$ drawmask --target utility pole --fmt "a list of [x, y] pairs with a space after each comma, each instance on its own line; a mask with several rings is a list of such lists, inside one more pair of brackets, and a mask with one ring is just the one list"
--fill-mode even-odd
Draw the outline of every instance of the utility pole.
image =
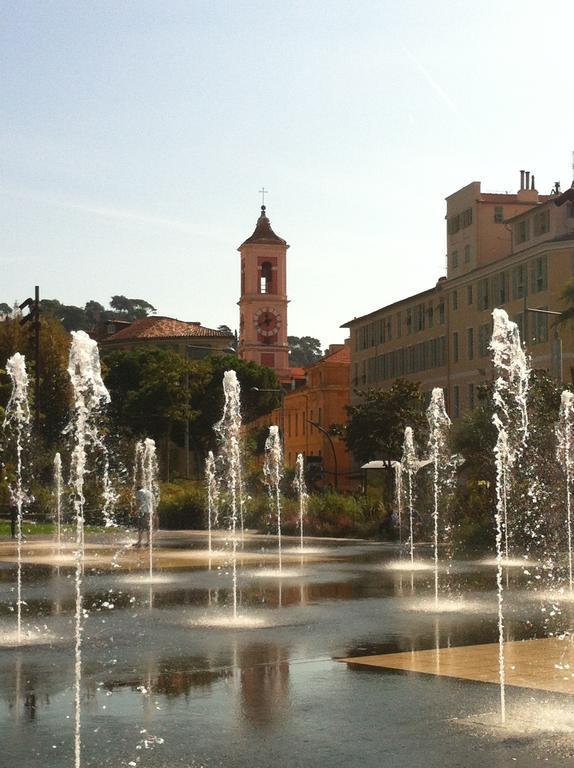
[[28, 298], [18, 307], [22, 310], [28, 306], [29, 310], [28, 314], [21, 318], [20, 324], [23, 325], [29, 322], [33, 322], [34, 340], [34, 358], [35, 370], [34, 393], [34, 419], [36, 430], [40, 425], [40, 341], [40, 297], [39, 286], [35, 286], [35, 291], [34, 298]]

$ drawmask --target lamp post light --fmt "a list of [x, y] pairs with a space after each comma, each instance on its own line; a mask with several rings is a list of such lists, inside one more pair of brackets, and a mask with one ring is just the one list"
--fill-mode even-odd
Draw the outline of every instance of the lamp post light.
[[326, 436], [329, 442], [331, 449], [333, 457], [334, 467], [334, 483], [335, 491], [338, 491], [338, 469], [336, 452], [334, 444], [332, 437], [327, 430], [318, 423], [318, 422], [307, 419], [308, 423], [317, 428], [320, 432]]

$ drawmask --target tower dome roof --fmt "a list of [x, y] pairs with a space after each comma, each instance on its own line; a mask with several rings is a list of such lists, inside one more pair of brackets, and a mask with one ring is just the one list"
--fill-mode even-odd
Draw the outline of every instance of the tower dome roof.
[[266, 205], [261, 205], [261, 214], [257, 221], [256, 227], [252, 235], [242, 243], [241, 247], [248, 244], [279, 244], [288, 247], [286, 241], [275, 234], [271, 227], [270, 222], [266, 214]]

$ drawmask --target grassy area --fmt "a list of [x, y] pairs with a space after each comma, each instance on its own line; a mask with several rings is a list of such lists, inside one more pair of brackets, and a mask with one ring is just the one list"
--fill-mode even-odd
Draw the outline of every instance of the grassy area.
[[[56, 531], [56, 527], [54, 523], [50, 522], [33, 523], [33, 522], [24, 521], [22, 528], [23, 536], [29, 538], [36, 536], [46, 536], [55, 535]], [[1, 520], [0, 523], [0, 537], [10, 537], [10, 521]], [[62, 535], [69, 537], [75, 535], [75, 526], [71, 525], [63, 525], [61, 529]], [[104, 531], [104, 527], [94, 526], [85, 526], [85, 533], [95, 533]]]

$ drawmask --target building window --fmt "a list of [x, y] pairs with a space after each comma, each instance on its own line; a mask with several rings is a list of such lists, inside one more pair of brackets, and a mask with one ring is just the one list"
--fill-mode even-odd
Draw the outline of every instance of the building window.
[[505, 303], [509, 300], [509, 280], [507, 272], [503, 272], [490, 278], [491, 285], [490, 286], [490, 296], [491, 300], [495, 306], [499, 306]]
[[548, 209], [535, 213], [533, 217], [533, 235], [536, 237], [540, 236], [548, 232], [550, 228], [550, 221], [549, 210]]
[[468, 388], [468, 405], [470, 409], [474, 409], [476, 404], [475, 399], [475, 387], [474, 383], [469, 383]]
[[466, 290], [467, 292], [467, 305], [472, 305], [473, 301], [473, 286], [469, 285]]
[[471, 252], [471, 246], [467, 244], [464, 249], [464, 260], [465, 264], [470, 262]]
[[449, 218], [447, 221], [447, 233], [450, 235], [456, 234], [460, 228], [460, 217], [458, 214]]
[[512, 293], [513, 299], [524, 298], [527, 294], [527, 269], [526, 265], [518, 265], [512, 269]]
[[432, 304], [429, 304], [427, 312], [428, 318], [428, 328], [431, 329], [434, 327], [434, 309]]
[[530, 237], [529, 219], [525, 219], [518, 222], [514, 225], [514, 236], [516, 244], [520, 244], [527, 241]]
[[441, 301], [438, 306], [439, 314], [439, 324], [442, 324], [441, 325], [445, 323], [445, 306], [444, 301]]
[[459, 264], [458, 250], [454, 250], [451, 255], [451, 266], [454, 270], [454, 268], [458, 268]]
[[461, 228], [466, 228], [472, 224], [473, 217], [472, 213], [472, 208], [467, 208], [461, 215]]
[[[548, 315], [541, 313], [531, 313], [531, 318], [532, 336], [531, 340], [533, 344], [544, 343], [548, 342]], [[541, 307], [538, 309], [547, 309], [547, 307]]]
[[487, 323], [479, 326], [479, 348], [478, 352], [480, 357], [484, 357], [488, 356], [489, 352], [488, 348], [491, 337], [492, 332], [491, 323]]
[[468, 360], [472, 360], [474, 357], [474, 329], [470, 327], [467, 331], [467, 354]]
[[504, 221], [503, 208], [502, 206], [496, 206], [494, 209], [494, 222], [497, 223], [501, 223]]
[[453, 310], [458, 310], [458, 291], [456, 290], [452, 292], [452, 306]]
[[411, 334], [412, 332], [412, 321], [413, 323], [412, 315], [412, 310], [407, 308], [406, 313], [406, 318], [407, 334]]
[[453, 362], [456, 363], [459, 361], [459, 346], [458, 341], [459, 337], [458, 332], [453, 332], [452, 338], [452, 342]]
[[390, 317], [389, 317], [384, 320], [385, 330], [385, 336], [387, 341], [391, 341], [392, 339], [392, 321]]
[[484, 310], [489, 308], [489, 282], [487, 277], [483, 279], [478, 281], [477, 296], [477, 302], [479, 310]]
[[402, 334], [402, 317], [400, 312], [399, 311], [396, 315], [396, 334], [397, 338], [400, 338]]
[[271, 288], [272, 282], [272, 264], [269, 262], [265, 262], [261, 265], [260, 278], [260, 294], [267, 294], [272, 292]]
[[414, 315], [415, 331], [418, 332], [425, 330], [425, 304], [418, 304], [414, 309]]
[[536, 293], [547, 290], [548, 285], [547, 272], [547, 256], [543, 256], [535, 259], [531, 264], [531, 289], [532, 293]]

